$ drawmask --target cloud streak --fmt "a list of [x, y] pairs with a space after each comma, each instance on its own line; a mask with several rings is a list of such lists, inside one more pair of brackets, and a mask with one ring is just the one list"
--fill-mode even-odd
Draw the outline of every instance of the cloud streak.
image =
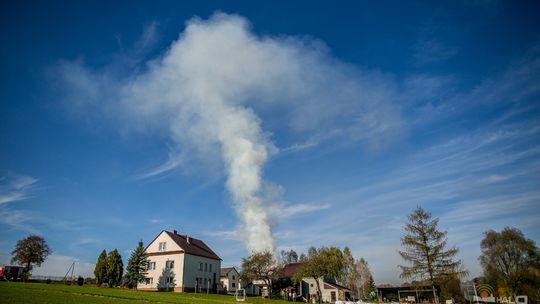
[[0, 205], [22, 200], [32, 197], [30, 193], [35, 185], [38, 181], [38, 179], [28, 176], [6, 176], [0, 179]]

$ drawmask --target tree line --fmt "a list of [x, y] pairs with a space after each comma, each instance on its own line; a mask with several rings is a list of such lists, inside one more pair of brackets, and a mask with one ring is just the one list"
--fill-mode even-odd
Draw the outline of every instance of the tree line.
[[[342, 250], [336, 247], [322, 247], [318, 248], [312, 247], [308, 249], [307, 254], [303, 253], [299, 255], [292, 249], [288, 251], [281, 251], [279, 257], [275, 258], [271, 252], [254, 252], [249, 257], [242, 259], [241, 274], [241, 280], [249, 282], [256, 280], [262, 280], [271, 290], [271, 292], [277, 292], [280, 288], [290, 286], [290, 283], [298, 284], [306, 277], [313, 278], [316, 283], [316, 297], [320, 302], [321, 298], [321, 287], [319, 282], [319, 278], [325, 278], [325, 280], [345, 286], [354, 292], [357, 298], [372, 299], [376, 297], [376, 288], [373, 277], [366, 260], [362, 258], [356, 260], [352, 255], [350, 250], [347, 246]], [[287, 264], [293, 263], [300, 263], [302, 264], [299, 270], [290, 281], [283, 281], [283, 271]]]
[[99, 288], [105, 282], [109, 287], [113, 287], [122, 285], [131, 288], [136, 288], [138, 283], [144, 282], [147, 273], [148, 261], [148, 257], [144, 249], [142, 241], [139, 241], [138, 246], [132, 252], [126, 268], [126, 275], [123, 274], [124, 270], [121, 256], [116, 249], [108, 253], [104, 249], [99, 256], [95, 268], [94, 273], [96, 280], [96, 284]]
[[[461, 289], [461, 280], [469, 274], [461, 260], [455, 259], [460, 249], [447, 246], [447, 231], [443, 231], [438, 227], [439, 219], [435, 218], [421, 207], [417, 207], [408, 217], [408, 221], [403, 228], [405, 232], [401, 239], [402, 250], [398, 252], [407, 265], [399, 265], [401, 279], [410, 279], [415, 287], [428, 287], [436, 304], [442, 299], [462, 303], [466, 302]], [[293, 279], [293, 283], [299, 283], [305, 277], [313, 278], [316, 282], [317, 298], [321, 300], [321, 289], [318, 278], [325, 278], [347, 287], [363, 300], [377, 297], [377, 289], [367, 261], [362, 258], [355, 260], [347, 246], [342, 250], [336, 247], [311, 247], [306, 254], [302, 253], [298, 255], [294, 250], [282, 251], [277, 259], [271, 252], [253, 253], [242, 261], [241, 279], [248, 281], [262, 280], [271, 288], [276, 289], [284, 265], [299, 262], [304, 263]], [[480, 245], [482, 253], [479, 259], [485, 275], [474, 280], [478, 283], [489, 283], [497, 292], [497, 296], [509, 296], [515, 299], [515, 295], [526, 294], [532, 303], [540, 303], [540, 252], [534, 241], [525, 238], [521, 231], [515, 228], [506, 227], [500, 233], [493, 230], [486, 231]]]
[[[404, 227], [405, 233], [401, 239], [403, 250], [399, 252], [402, 258], [410, 264], [400, 266], [402, 278], [419, 280], [430, 285], [435, 303], [439, 303], [439, 295], [436, 286], [440, 288], [442, 298], [465, 303], [460, 287], [460, 280], [468, 275], [468, 271], [464, 269], [462, 261], [454, 259], [459, 251], [457, 247], [447, 248], [447, 231], [441, 231], [438, 227], [438, 218], [433, 218], [431, 213], [426, 211], [419, 206], [415, 211], [408, 216], [408, 222]], [[517, 295], [524, 294], [528, 296], [530, 303], [540, 303], [540, 251], [533, 240], [527, 239], [520, 230], [515, 228], [506, 227], [500, 232], [490, 230], [484, 233], [484, 237], [480, 243], [481, 253], [479, 260], [484, 272], [484, 277], [474, 279], [475, 283], [489, 283], [497, 293], [495, 297], [510, 297], [514, 299]]]
[[[437, 304], [440, 298], [464, 302], [460, 287], [460, 280], [469, 274], [460, 261], [455, 259], [459, 251], [457, 247], [447, 247], [447, 231], [441, 231], [438, 226], [439, 218], [433, 218], [431, 213], [419, 207], [408, 216], [408, 221], [404, 227], [405, 233], [401, 239], [402, 250], [398, 252], [408, 265], [399, 265], [401, 279], [411, 279], [418, 284], [428, 285], [432, 291], [434, 300]], [[373, 277], [366, 259], [354, 259], [348, 246], [341, 250], [336, 247], [310, 247], [307, 253], [297, 254], [294, 250], [282, 251], [278, 259], [270, 252], [253, 253], [242, 261], [241, 277], [246, 281], [263, 280], [270, 286], [279, 279], [283, 265], [300, 262], [304, 264], [292, 280], [297, 283], [305, 277], [314, 278], [317, 283], [317, 294], [320, 298], [321, 291], [317, 278], [323, 277], [345, 286], [354, 292], [361, 298], [368, 299], [376, 296], [376, 289]], [[474, 282], [490, 284], [497, 292], [496, 296], [509, 296], [514, 298], [520, 294], [528, 295], [531, 302], [540, 303], [540, 251], [533, 240], [527, 239], [519, 229], [506, 227], [500, 232], [490, 230], [485, 232], [480, 244], [481, 250], [480, 263], [484, 271], [484, 277], [476, 278]], [[97, 261], [94, 272], [98, 287], [106, 282], [109, 287], [123, 285], [130, 288], [136, 288], [137, 284], [144, 282], [147, 274], [148, 258], [141, 240], [128, 261], [125, 276], [121, 254], [115, 249], [110, 252], [102, 251]], [[52, 251], [42, 236], [31, 235], [26, 238], [18, 241], [12, 253], [12, 262], [25, 266], [23, 279], [28, 278], [33, 265], [40, 266]]]

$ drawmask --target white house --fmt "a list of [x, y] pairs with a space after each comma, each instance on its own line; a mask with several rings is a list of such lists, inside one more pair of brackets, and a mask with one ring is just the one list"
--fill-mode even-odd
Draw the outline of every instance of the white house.
[[235, 292], [239, 287], [240, 289], [239, 282], [239, 278], [240, 274], [239, 273], [236, 269], [235, 267], [228, 267], [226, 268], [221, 268], [221, 274], [220, 281], [222, 288], [226, 292]]
[[179, 235], [176, 230], [172, 232], [168, 231], [161, 231], [155, 239], [146, 246], [145, 251], [149, 258], [148, 272], [146, 282], [137, 285], [138, 290], [156, 290], [182, 292], [187, 291], [208, 292], [216, 292], [219, 283], [221, 264], [221, 258], [213, 251], [201, 240], [193, 238], [187, 235]]
[[[333, 303], [337, 301], [344, 301], [350, 299], [351, 290], [345, 287], [335, 283], [326, 281], [322, 278], [318, 278], [320, 288], [321, 292], [321, 302], [329, 302]], [[307, 277], [304, 277], [301, 282], [300, 293], [305, 299], [311, 300], [316, 299], [317, 292], [317, 288], [315, 279]]]

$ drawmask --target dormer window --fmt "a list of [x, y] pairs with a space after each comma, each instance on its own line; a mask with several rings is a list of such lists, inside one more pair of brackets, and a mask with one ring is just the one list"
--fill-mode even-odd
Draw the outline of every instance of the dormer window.
[[159, 251], [165, 251], [166, 249], [166, 242], [160, 242], [159, 245]]

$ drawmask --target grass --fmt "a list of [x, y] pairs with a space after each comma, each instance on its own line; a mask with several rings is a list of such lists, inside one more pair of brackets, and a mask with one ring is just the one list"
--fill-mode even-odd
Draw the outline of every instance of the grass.
[[[25, 283], [11, 282], [0, 282], [0, 303], [6, 303], [19, 304], [17, 303], [34, 304], [40, 303], [47, 304], [67, 304], [71, 303], [82, 304], [92, 303], [99, 304], [111, 303], [118, 304], [142, 304], [161, 303], [165, 304], [169, 303], [174, 304], [179, 303], [202, 304], [219, 304], [240, 303], [242, 302], [236, 302], [233, 296], [225, 295], [161, 292], [147, 292], [113, 288], [85, 286], [70, 286], [59, 284]], [[273, 300], [263, 299], [259, 297], [248, 297], [244, 303], [265, 304], [275, 304], [290, 303], [282, 300]]]

